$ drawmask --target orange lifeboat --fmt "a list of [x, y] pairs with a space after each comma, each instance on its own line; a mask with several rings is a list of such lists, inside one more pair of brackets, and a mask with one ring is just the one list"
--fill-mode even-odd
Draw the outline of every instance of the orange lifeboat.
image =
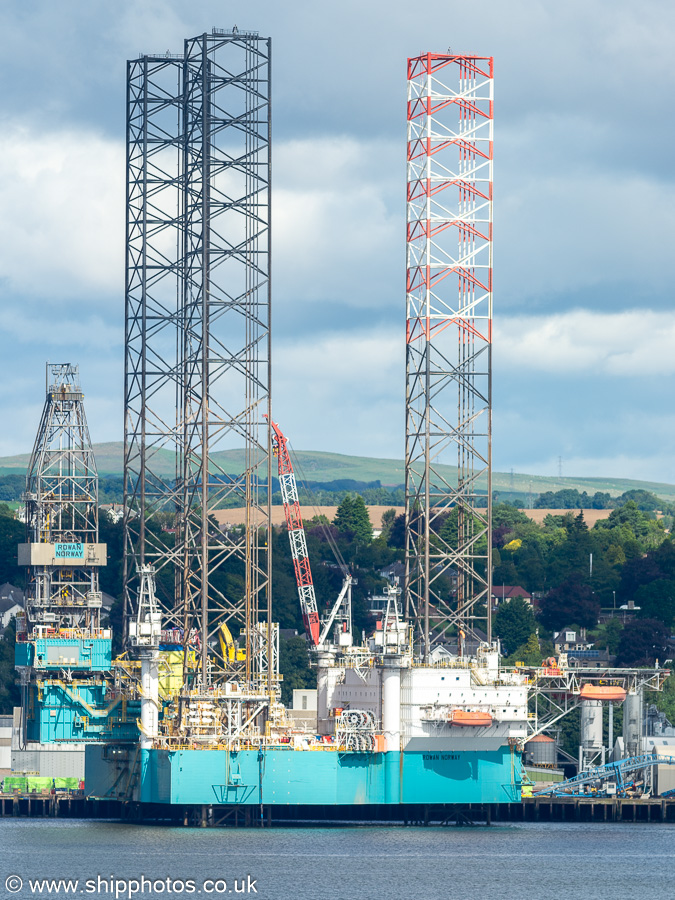
[[452, 711], [450, 722], [453, 726], [488, 726], [492, 724], [492, 715], [488, 712], [458, 710], [456, 709]]
[[581, 687], [580, 694], [580, 698], [588, 700], [613, 701], [624, 701], [626, 697], [626, 690], [617, 686], [609, 686], [590, 684], [585, 684]]

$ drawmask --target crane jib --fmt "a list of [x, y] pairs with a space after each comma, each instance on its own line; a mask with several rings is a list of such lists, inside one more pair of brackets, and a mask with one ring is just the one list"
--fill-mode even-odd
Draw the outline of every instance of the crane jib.
[[270, 420], [270, 425], [273, 431], [273, 447], [278, 459], [278, 471], [280, 485], [301, 610], [306, 632], [313, 646], [319, 645], [320, 623], [307, 548], [306, 539], [300, 508], [296, 480], [287, 446], [287, 442], [278, 425]]

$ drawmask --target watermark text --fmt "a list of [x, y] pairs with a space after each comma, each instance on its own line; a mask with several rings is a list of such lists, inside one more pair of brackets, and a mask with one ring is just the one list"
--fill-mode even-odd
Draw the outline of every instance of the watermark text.
[[248, 874], [240, 877], [228, 878], [218, 877], [205, 879], [200, 882], [193, 879], [175, 879], [170, 877], [155, 879], [144, 876], [123, 879], [113, 876], [106, 877], [101, 875], [83, 880], [77, 879], [24, 879], [17, 875], [8, 875], [5, 880], [5, 889], [12, 894], [27, 893], [46, 896], [55, 895], [105, 895], [116, 900], [132, 900], [139, 895], [152, 896], [163, 894], [169, 895], [194, 894], [218, 895], [227, 894], [257, 894], [256, 879]]

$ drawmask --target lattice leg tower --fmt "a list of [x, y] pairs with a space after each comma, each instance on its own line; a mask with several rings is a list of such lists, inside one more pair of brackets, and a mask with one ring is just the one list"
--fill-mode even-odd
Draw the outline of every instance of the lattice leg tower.
[[[198, 671], [203, 684], [233, 674], [232, 665], [209, 650], [222, 623], [229, 625], [247, 650], [240, 675], [259, 688], [271, 674], [258, 671], [254, 632], [259, 619], [271, 622], [270, 565], [271, 442], [267, 417], [270, 413], [270, 40], [251, 33], [214, 31], [186, 41], [181, 57], [145, 57], [129, 64], [126, 391], [126, 595], [132, 607], [138, 565], [153, 564], [157, 573], [157, 590], [168, 623], [183, 631], [186, 648], [192, 636], [199, 635]], [[210, 514], [233, 500], [248, 510], [246, 527], [221, 531]], [[235, 561], [240, 579], [223, 574], [223, 565]]]
[[492, 58], [428, 54], [408, 60], [407, 261], [406, 450], [406, 613], [414, 619], [425, 660], [434, 644], [457, 634], [461, 652], [466, 637], [491, 640], [491, 404], [492, 238], [493, 74]]

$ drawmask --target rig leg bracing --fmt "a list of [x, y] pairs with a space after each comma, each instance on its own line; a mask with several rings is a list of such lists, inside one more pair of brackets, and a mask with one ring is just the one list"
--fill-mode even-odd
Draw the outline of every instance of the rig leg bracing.
[[491, 407], [493, 73], [492, 58], [430, 53], [408, 60], [407, 248], [406, 453], [406, 614], [416, 622], [416, 637], [426, 661], [434, 644], [456, 636], [461, 656], [466, 639], [490, 640], [491, 554]]
[[[129, 63], [127, 136], [128, 140], [125, 490], [125, 592], [128, 615], [133, 615], [141, 569], [153, 565], [166, 628], [181, 634], [187, 677], [206, 686], [234, 674], [259, 687], [270, 682], [272, 673], [260, 671], [260, 660], [271, 660], [270, 527], [271, 440], [268, 423], [270, 412], [270, 40], [255, 33], [215, 30], [186, 41], [181, 56], [145, 56]], [[248, 513], [244, 527], [221, 528], [212, 516], [215, 509], [244, 505]], [[222, 659], [218, 639], [223, 623], [240, 641], [244, 651]], [[221, 569], [235, 561], [241, 573], [229, 578]]]

